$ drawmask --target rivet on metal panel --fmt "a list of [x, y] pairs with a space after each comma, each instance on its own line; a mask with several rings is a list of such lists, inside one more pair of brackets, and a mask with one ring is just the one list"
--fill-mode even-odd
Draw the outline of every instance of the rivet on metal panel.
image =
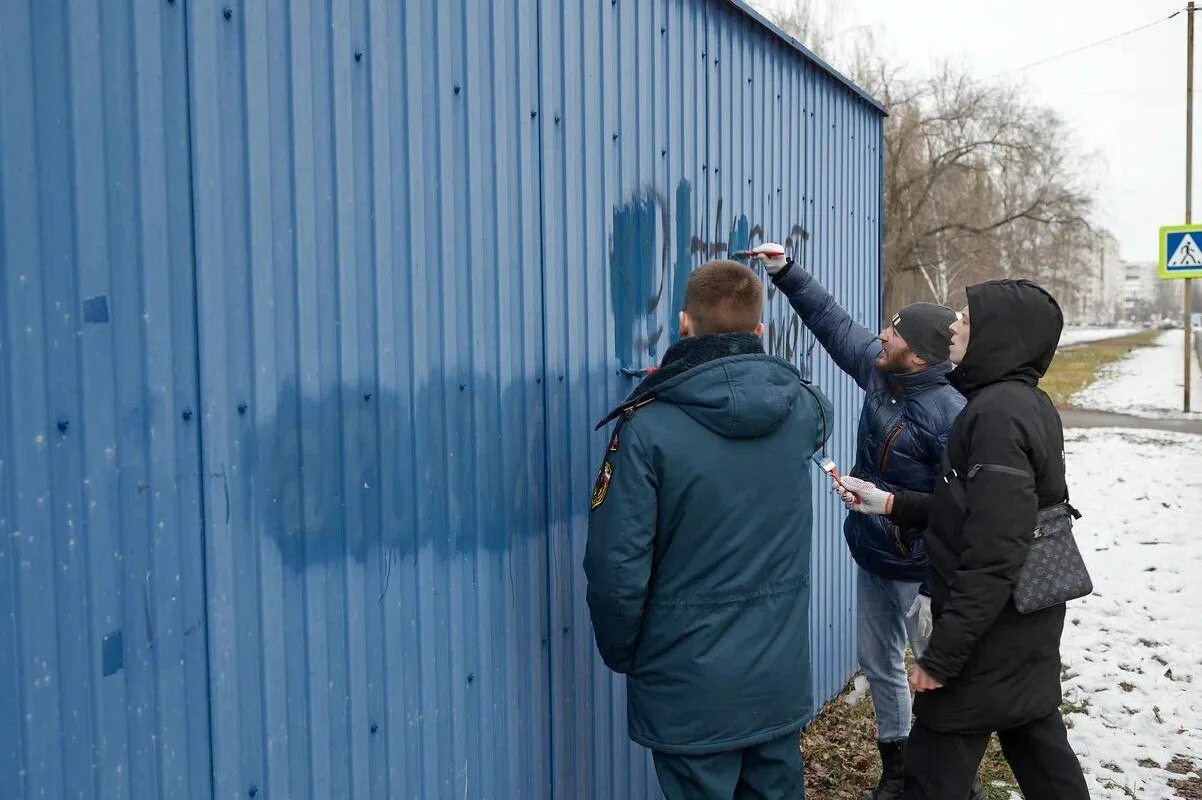
[[189, 408], [185, 408], [181, 415], [184, 421], [190, 421], [193, 415], [193, 411]]
[[614, 142], [618, 141], [619, 137], [619, 133], [615, 133], [612, 135], [612, 139]]
[[454, 94], [458, 95], [461, 91], [461, 86], [457, 84], [453, 86], [453, 90]]
[[370, 399], [371, 401], [373, 395], [369, 392], [369, 393], [364, 393], [363, 398], [365, 402], [370, 402]]
[[661, 27], [660, 31], [661, 35], [667, 34], [666, 33], [666, 27]]
[[571, 629], [570, 626], [563, 626], [562, 631], [562, 633], [567, 634], [569, 633]]
[[717, 65], [718, 65], [720, 61], [721, 60], [717, 58], [715, 59], [714, 60], [714, 64]]
[[549, 644], [549, 639], [545, 637], [541, 639], [541, 644], [545, 646]]
[[470, 684], [474, 683], [475, 678], [475, 674], [468, 674], [467, 677], [467, 683]]
[[223, 9], [223, 16], [227, 21], [232, 19], [233, 13], [232, 9], [228, 6]]
[[252, 798], [256, 797], [258, 793], [257, 787], [252, 785], [248, 791], [248, 796]]
[[460, 383], [458, 388], [459, 388], [460, 393], [461, 392], [465, 391], [465, 384]]
[[57, 427], [60, 432], [64, 433], [68, 430], [69, 426], [69, 420], [64, 418], [60, 418], [57, 422]]
[[752, 83], [752, 77], [749, 76], [747, 79], [747, 83], [750, 84]]
[[363, 54], [362, 51], [356, 51], [354, 58], [357, 63], [361, 62], [363, 58]]
[[782, 94], [780, 93], [777, 94], [777, 99], [780, 100], [782, 99]]
[[373, 722], [370, 727], [370, 731], [373, 735], [377, 734], [379, 729], [379, 725]]
[[555, 124], [560, 124], [561, 120], [561, 119], [560, 115], [555, 115], [554, 120]]
[[704, 52], [701, 53], [701, 57], [703, 60], [705, 59], [707, 54]]
[[708, 166], [705, 164], [702, 165], [702, 170], [705, 171], [707, 171], [708, 170]]
[[563, 375], [559, 375], [558, 378], [559, 381], [562, 382], [565, 380], [565, 376]]
[[662, 150], [661, 151], [661, 157], [666, 157], [667, 153], [667, 151], [668, 150], [664, 149]]
[[715, 167], [715, 174], [717, 174], [720, 172], [720, 168]]
[[536, 380], [536, 384], [541, 384], [543, 380], [543, 378], [541, 377], [537, 377]]
[[245, 414], [248, 409], [248, 405], [244, 402], [238, 403], [237, 409], [239, 414]]
[[752, 179], [749, 178], [747, 182], [749, 186], [750, 185], [752, 184]]
[[535, 110], [531, 110], [530, 115], [531, 119], [535, 119], [537, 117], [537, 113], [539, 113]]

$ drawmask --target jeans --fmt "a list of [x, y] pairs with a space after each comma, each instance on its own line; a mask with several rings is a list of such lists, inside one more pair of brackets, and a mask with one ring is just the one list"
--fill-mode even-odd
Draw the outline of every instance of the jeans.
[[857, 628], [858, 659], [867, 678], [878, 726], [878, 739], [883, 742], [891, 742], [907, 738], [910, 732], [912, 703], [904, 657], [907, 639], [917, 658], [928, 643], [920, 634], [917, 616], [910, 618], [906, 616], [918, 593], [920, 583], [888, 580], [858, 567], [857, 595], [858, 601]]

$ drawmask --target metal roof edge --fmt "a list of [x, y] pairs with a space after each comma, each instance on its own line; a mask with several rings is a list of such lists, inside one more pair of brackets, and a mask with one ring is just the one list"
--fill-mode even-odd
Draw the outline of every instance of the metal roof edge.
[[884, 116], [888, 116], [889, 112], [883, 103], [874, 97], [844, 74], [835, 68], [754, 8], [745, 0], [724, 0], [727, 4], [733, 6], [799, 52], [807, 59], [844, 85], [862, 100], [869, 104]]

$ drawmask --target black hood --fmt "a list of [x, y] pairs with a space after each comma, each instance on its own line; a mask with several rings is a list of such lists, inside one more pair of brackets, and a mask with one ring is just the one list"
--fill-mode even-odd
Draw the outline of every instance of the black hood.
[[1035, 386], [1046, 372], [1056, 351], [1063, 326], [1063, 315], [1057, 302], [1046, 290], [1028, 280], [996, 280], [967, 287], [970, 322], [970, 340], [963, 362], [949, 376], [950, 383], [967, 396], [988, 385], [1006, 380], [1018, 380]]

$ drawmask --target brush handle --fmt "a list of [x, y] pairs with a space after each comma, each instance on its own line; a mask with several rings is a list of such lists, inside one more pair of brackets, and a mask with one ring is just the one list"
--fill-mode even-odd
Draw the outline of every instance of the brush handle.
[[[852, 496], [855, 505], [861, 505], [863, 501], [857, 494], [843, 487], [845, 491]], [[838, 471], [837, 467], [832, 467], [830, 473], [837, 481], [841, 477]]]

